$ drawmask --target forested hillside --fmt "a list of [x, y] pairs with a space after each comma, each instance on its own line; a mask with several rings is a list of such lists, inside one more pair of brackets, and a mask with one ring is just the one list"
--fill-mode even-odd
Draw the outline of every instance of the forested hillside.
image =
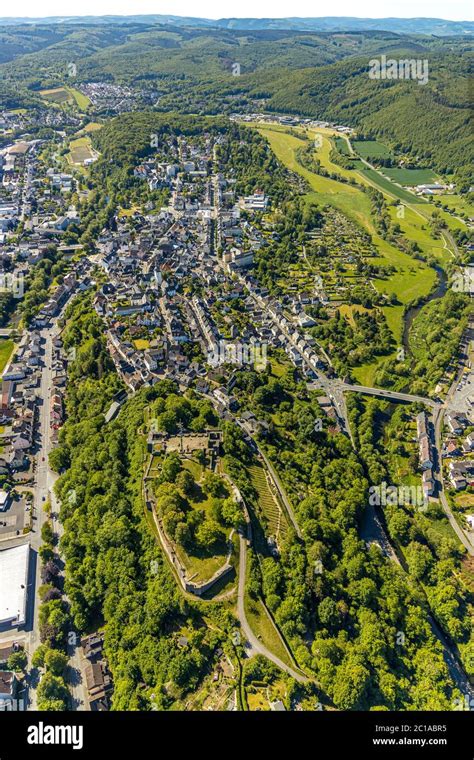
[[347, 61], [319, 69], [288, 73], [284, 82], [275, 81], [275, 87], [266, 107], [276, 111], [302, 113], [324, 119], [339, 121], [383, 137], [424, 158], [430, 158], [435, 168], [445, 171], [469, 165], [472, 146], [472, 118], [468, 72], [468, 58], [433, 56], [428, 58], [429, 82], [421, 87], [414, 81], [378, 81], [369, 78], [367, 59]]

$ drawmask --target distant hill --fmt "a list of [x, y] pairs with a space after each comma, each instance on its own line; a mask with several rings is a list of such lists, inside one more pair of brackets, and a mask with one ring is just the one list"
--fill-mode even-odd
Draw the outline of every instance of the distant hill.
[[395, 32], [405, 34], [421, 34], [442, 36], [474, 34], [474, 21], [456, 21], [434, 18], [398, 18], [392, 17], [379, 19], [350, 17], [330, 17], [302, 18], [298, 17], [278, 18], [225, 18], [216, 20], [192, 17], [182, 17], [171, 15], [147, 14], [149, 15], [67, 16], [41, 17], [0, 17], [0, 25], [5, 26], [21, 24], [101, 24], [111, 25], [132, 23], [151, 24], [171, 24], [175, 26], [184, 26], [248, 30], [278, 29], [283, 30], [318, 31], [334, 32], [378, 30]]
[[[345, 124], [379, 136], [394, 144], [398, 144], [442, 172], [452, 172], [467, 178], [472, 160], [472, 116], [469, 77], [472, 40], [471, 35], [441, 36], [369, 29], [346, 32], [267, 28], [234, 29], [232, 20], [211, 21], [146, 16], [88, 19], [67, 19], [57, 22], [0, 26], [0, 102], [8, 107], [24, 106], [38, 99], [38, 91], [63, 84], [68, 74], [69, 61], [77, 63], [76, 87], [82, 82], [105, 81], [151, 91], [156, 110], [206, 115], [261, 110], [305, 115]], [[383, 54], [391, 57], [429, 60], [429, 81], [424, 87], [413, 81], [372, 80], [368, 75], [370, 59]], [[296, 23], [332, 23], [332, 19], [292, 19]], [[242, 20], [265, 26], [266, 20]], [[233, 76], [234, 64], [239, 63], [239, 76]], [[288, 20], [274, 20], [277, 26]], [[402, 23], [414, 20], [392, 20]]]

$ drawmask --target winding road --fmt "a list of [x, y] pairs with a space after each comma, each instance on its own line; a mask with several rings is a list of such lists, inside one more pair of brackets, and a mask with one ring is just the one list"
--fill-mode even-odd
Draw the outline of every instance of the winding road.
[[255, 635], [247, 619], [245, 609], [245, 586], [246, 576], [247, 548], [246, 539], [240, 534], [239, 578], [238, 583], [237, 609], [238, 617], [243, 631], [250, 645], [250, 647], [247, 652], [249, 656], [256, 654], [260, 654], [264, 656], [300, 683], [307, 683], [311, 680], [285, 663], [264, 646], [260, 640]]

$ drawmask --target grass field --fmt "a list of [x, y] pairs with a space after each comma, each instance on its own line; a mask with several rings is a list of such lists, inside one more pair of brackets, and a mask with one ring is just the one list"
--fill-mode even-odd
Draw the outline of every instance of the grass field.
[[14, 342], [9, 339], [0, 339], [0, 373], [3, 372], [12, 354], [14, 347]]
[[360, 141], [354, 140], [356, 141], [351, 141], [354, 151], [363, 158], [373, 157], [382, 158], [387, 158], [391, 156], [391, 152], [389, 148], [382, 143], [375, 140]]
[[350, 156], [351, 155], [348, 143], [346, 139], [342, 137], [336, 137], [334, 140], [336, 148], [344, 155]]
[[83, 132], [90, 133], [101, 129], [103, 125], [99, 123], [95, 122], [90, 122], [80, 131]]
[[382, 173], [387, 176], [395, 182], [405, 186], [415, 186], [421, 184], [431, 184], [437, 182], [438, 179], [434, 172], [430, 169], [425, 169], [385, 168], [380, 169]]
[[454, 194], [447, 194], [438, 196], [442, 204], [445, 205], [459, 213], [464, 213], [474, 218], [474, 203], [466, 199], [466, 197]]
[[90, 99], [78, 90], [74, 88], [67, 87], [66, 89], [72, 96], [76, 103], [78, 107], [82, 110], [86, 110], [90, 103]]
[[9, 339], [0, 339], [0, 374], [3, 372], [13, 351], [14, 347], [14, 342]]
[[255, 635], [259, 638], [266, 647], [288, 665], [293, 667], [293, 664], [281, 640], [278, 632], [272, 620], [268, 614], [263, 604], [260, 600], [254, 600], [246, 593], [244, 602], [245, 604], [245, 611], [248, 622]]

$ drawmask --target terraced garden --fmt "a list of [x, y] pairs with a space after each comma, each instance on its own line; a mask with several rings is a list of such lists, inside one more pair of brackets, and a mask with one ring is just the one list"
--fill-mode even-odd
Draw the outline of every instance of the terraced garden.
[[288, 530], [288, 523], [285, 515], [276, 499], [271, 492], [265, 473], [264, 467], [258, 462], [251, 466], [248, 470], [252, 484], [258, 493], [258, 505], [261, 511], [259, 518], [263, 517], [265, 532], [267, 536], [273, 536], [278, 544], [279, 540], [284, 538]]

